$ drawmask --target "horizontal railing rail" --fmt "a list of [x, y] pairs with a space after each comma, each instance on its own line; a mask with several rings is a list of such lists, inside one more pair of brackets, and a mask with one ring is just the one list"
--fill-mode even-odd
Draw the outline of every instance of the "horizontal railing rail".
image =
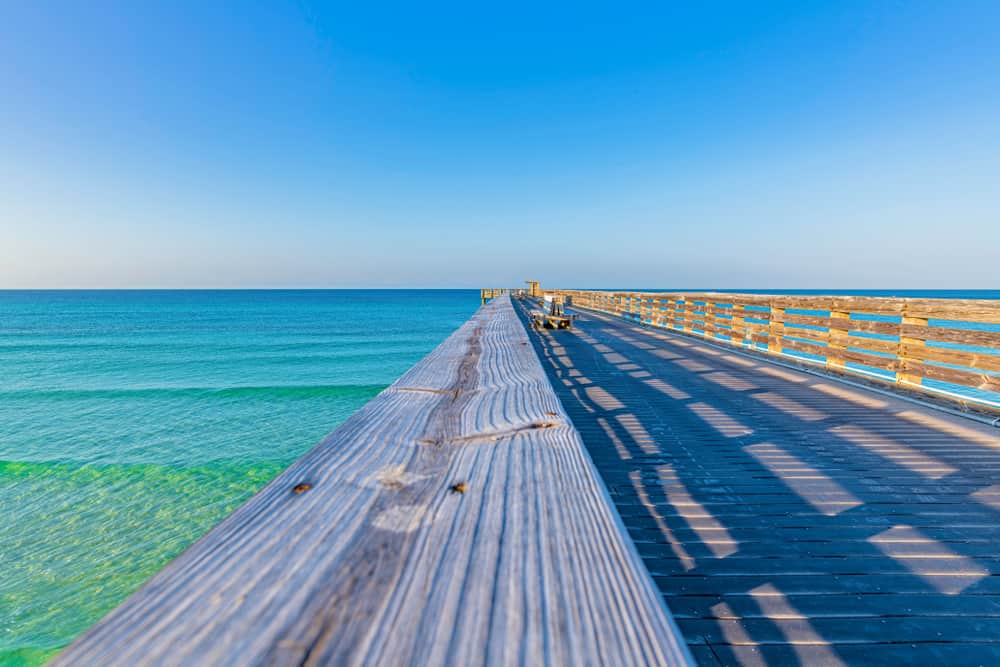
[[561, 295], [573, 305], [680, 332], [824, 366], [831, 370], [859, 375], [993, 409], [1000, 409], [1000, 301], [967, 299], [792, 295], [547, 290]]

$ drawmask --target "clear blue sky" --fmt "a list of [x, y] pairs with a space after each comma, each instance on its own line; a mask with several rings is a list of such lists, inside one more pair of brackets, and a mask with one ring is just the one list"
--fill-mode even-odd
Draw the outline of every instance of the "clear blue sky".
[[999, 2], [811, 2], [587, 3], [165, 2], [40, 2], [5, 2], [0, 9], [0, 287], [308, 287], [509, 285], [533, 276], [550, 285], [734, 288], [1000, 288], [1000, 6]]

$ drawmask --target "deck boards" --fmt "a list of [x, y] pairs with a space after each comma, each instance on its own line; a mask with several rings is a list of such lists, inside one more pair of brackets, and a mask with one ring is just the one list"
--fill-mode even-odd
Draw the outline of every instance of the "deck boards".
[[580, 311], [574, 331], [531, 333], [532, 340], [559, 396], [609, 488], [621, 516], [699, 662], [706, 665], [869, 664], [900, 665], [1000, 665], [1000, 429], [720, 349], [692, 338], [640, 326], [590, 311]]
[[[53, 665], [251, 664], [428, 664], [686, 665], [689, 655], [574, 429], [565, 416], [506, 294], [487, 305], [446, 341], [56, 658]], [[462, 482], [464, 493], [450, 488]]]

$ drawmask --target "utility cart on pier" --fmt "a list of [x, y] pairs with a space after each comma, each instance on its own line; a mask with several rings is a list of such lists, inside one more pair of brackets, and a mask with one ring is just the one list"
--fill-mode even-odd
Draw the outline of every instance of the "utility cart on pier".
[[572, 328], [573, 320], [575, 316], [565, 312], [562, 297], [549, 295], [545, 295], [542, 302], [543, 308], [539, 310], [532, 310], [531, 314], [533, 326], [537, 329], [545, 328], [550, 329], [568, 329]]

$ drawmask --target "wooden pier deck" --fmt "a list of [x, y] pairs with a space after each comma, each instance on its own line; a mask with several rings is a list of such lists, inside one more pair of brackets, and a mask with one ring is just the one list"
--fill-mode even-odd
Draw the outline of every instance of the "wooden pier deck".
[[[605, 314], [580, 309], [574, 331], [532, 331], [531, 338], [556, 391], [609, 488], [616, 507], [698, 662], [705, 665], [1000, 665], [1000, 429], [897, 398], [774, 364], [767, 360], [688, 336], [640, 326]], [[984, 342], [996, 342], [997, 333], [972, 333]], [[974, 374], [947, 371], [960, 379]], [[996, 356], [975, 363], [996, 364]]]
[[549, 665], [689, 665], [689, 653], [542, 368], [507, 294], [500, 294], [430, 354], [57, 657], [53, 665]]

